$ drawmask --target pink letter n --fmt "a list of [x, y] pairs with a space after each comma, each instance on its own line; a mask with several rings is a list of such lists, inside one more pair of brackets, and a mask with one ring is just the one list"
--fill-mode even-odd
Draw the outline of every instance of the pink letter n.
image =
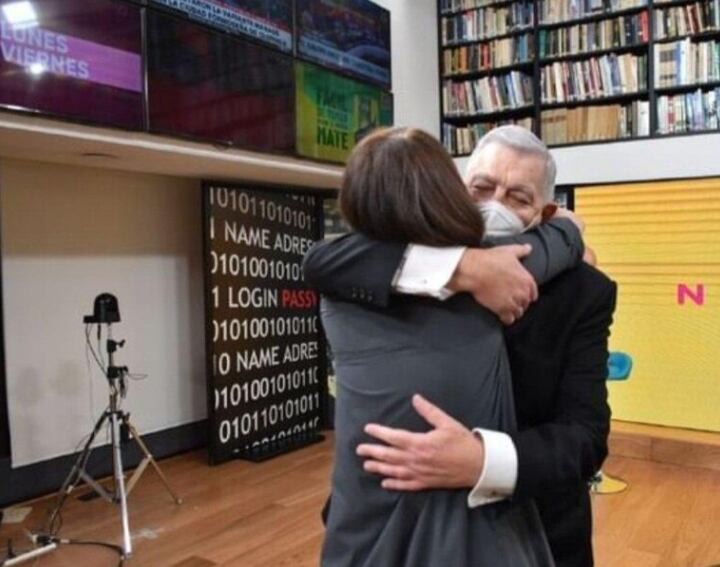
[[697, 306], [703, 306], [705, 302], [705, 289], [703, 284], [697, 284], [694, 291], [685, 284], [679, 284], [677, 290], [677, 300], [679, 305], [684, 305], [687, 298], [694, 302]]

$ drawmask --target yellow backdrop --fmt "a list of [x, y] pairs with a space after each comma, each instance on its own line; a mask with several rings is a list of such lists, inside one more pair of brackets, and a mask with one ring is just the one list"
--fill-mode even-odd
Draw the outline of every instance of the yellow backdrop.
[[633, 361], [633, 372], [626, 382], [610, 382], [610, 401], [614, 419], [715, 431], [720, 431], [720, 281], [720, 179], [586, 187], [578, 189], [575, 194], [576, 209], [587, 222], [586, 242], [597, 252], [599, 267], [618, 283], [618, 302], [610, 343], [611, 350], [629, 354]]

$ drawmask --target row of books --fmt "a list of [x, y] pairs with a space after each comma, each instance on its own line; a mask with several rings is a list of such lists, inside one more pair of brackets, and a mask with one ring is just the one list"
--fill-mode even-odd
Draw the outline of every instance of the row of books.
[[534, 39], [532, 34], [525, 34], [483, 43], [443, 50], [443, 68], [445, 76], [473, 72], [485, 71], [500, 67], [533, 61]]
[[604, 13], [610, 14], [616, 12], [636, 7], [647, 5], [647, 0], [540, 0], [538, 8], [539, 10], [539, 20], [541, 24], [558, 23], [573, 20]]
[[720, 80], [720, 42], [710, 41], [696, 43], [687, 38], [687, 39], [655, 46], [654, 56], [655, 86], [660, 88], [665, 87], [712, 82]]
[[570, 61], [556, 62], [541, 69], [541, 90], [543, 103], [560, 103], [585, 100], [639, 92], [647, 89], [647, 57], [643, 55], [638, 56], [631, 54], [617, 55], [611, 54], [580, 61]]
[[532, 28], [534, 24], [533, 6], [531, 2], [519, 2], [505, 6], [480, 9], [442, 18], [442, 41], [443, 45], [460, 42], [481, 40], [503, 35], [520, 30]]
[[690, 4], [655, 10], [655, 39], [662, 39], [720, 29], [720, 0], [706, 0], [702, 2], [694, 2]]
[[528, 129], [532, 130], [533, 126], [533, 118], [524, 118], [526, 119], [492, 122], [486, 122], [474, 124], [466, 127], [458, 127], [448, 124], [443, 124], [442, 139], [447, 151], [453, 155], [466, 155], [472, 153], [479, 140], [489, 131], [499, 126], [511, 124], [519, 125]]
[[649, 41], [649, 20], [648, 11], [606, 20], [595, 21], [563, 28], [541, 29], [539, 33], [539, 52], [541, 58], [567, 55], [641, 44]]
[[440, 0], [440, 7], [441, 13], [451, 13], [459, 11], [470, 10], [487, 6], [498, 3], [498, 0]]
[[541, 135], [546, 144], [551, 145], [567, 144], [594, 141], [622, 139], [649, 135], [649, 101], [635, 101], [630, 104], [622, 105], [589, 106], [570, 109], [544, 110], [541, 115]]
[[532, 89], [533, 91], [532, 77], [516, 71], [502, 75], [486, 77], [472, 81], [445, 81], [443, 85], [443, 104], [444, 114], [450, 116], [469, 116], [527, 107], [533, 104]]
[[698, 91], [672, 96], [660, 96], [657, 100], [658, 133], [664, 134], [711, 130], [717, 130], [720, 126], [720, 87], [708, 92]]
[[[570, 109], [566, 108], [542, 111], [541, 116], [541, 138], [549, 145], [571, 144], [584, 142], [642, 137], [649, 135], [649, 101], [638, 100], [626, 105], [587, 106]], [[657, 134], [670, 134], [716, 130], [720, 129], [720, 87], [706, 93], [701, 90], [672, 96], [662, 96], [657, 98]], [[504, 124], [517, 124], [532, 130], [533, 118], [495, 122], [485, 122], [458, 128], [449, 124], [443, 124], [443, 139], [448, 152], [461, 155], [470, 153], [480, 138], [491, 129]]]

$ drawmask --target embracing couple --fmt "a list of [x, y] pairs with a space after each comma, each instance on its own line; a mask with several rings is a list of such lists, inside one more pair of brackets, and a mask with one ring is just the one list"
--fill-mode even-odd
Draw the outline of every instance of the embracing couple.
[[606, 401], [607, 343], [616, 294], [615, 284], [586, 262], [581, 221], [553, 204], [556, 166], [545, 145], [523, 127], [507, 126], [488, 132], [471, 155], [464, 183], [447, 153], [434, 138], [418, 130], [396, 128], [374, 132], [357, 146], [348, 162], [339, 199], [340, 210], [354, 233], [314, 247], [305, 258], [305, 279], [323, 294], [321, 317], [334, 357], [337, 379], [335, 456], [331, 496], [325, 511], [327, 531], [320, 562], [326, 567], [508, 567], [531, 566], [585, 567], [593, 565], [591, 511], [587, 480], [599, 469], [607, 453], [610, 412]]

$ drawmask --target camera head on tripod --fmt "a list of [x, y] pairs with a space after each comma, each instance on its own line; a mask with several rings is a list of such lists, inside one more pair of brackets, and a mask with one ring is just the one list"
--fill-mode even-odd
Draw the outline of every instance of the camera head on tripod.
[[110, 324], [120, 322], [120, 316], [118, 302], [117, 298], [113, 295], [109, 293], [102, 293], [94, 299], [93, 314], [84, 316], [83, 322], [87, 324]]
[[84, 316], [83, 321], [88, 327], [94, 324], [98, 325], [98, 342], [100, 341], [101, 333], [101, 325], [106, 324], [108, 327], [108, 336], [106, 342], [106, 349], [109, 359], [109, 363], [107, 369], [103, 368], [103, 372], [110, 381], [120, 379], [120, 389], [124, 394], [125, 388], [125, 377], [128, 373], [128, 368], [125, 366], [114, 366], [114, 353], [125, 345], [125, 340], [117, 341], [112, 338], [110, 327], [112, 323], [121, 322], [118, 301], [116, 297], [109, 293], [101, 293], [95, 298], [93, 308], [93, 314]]

